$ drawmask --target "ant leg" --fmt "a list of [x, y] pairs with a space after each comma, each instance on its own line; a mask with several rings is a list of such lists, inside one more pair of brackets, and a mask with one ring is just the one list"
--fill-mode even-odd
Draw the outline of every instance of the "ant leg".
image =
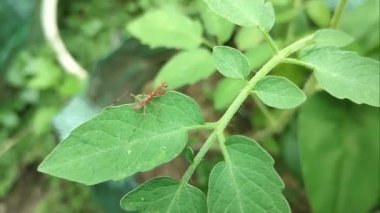
[[146, 114], [145, 115], [146, 111], [147, 106], [145, 104], [143, 107], [143, 116], [147, 115]]
[[152, 101], [149, 102], [157, 107], [160, 106], [160, 105], [156, 103], [152, 100]]
[[119, 103], [122, 99], [123, 98], [127, 95], [128, 91], [125, 91], [122, 95], [115, 100], [113, 102], [111, 105], [112, 106], [114, 106]]
[[162, 121], [161, 118], [161, 113], [162, 109], [160, 105], [158, 105], [158, 109], [157, 116], [158, 121], [161, 122]]
[[136, 102], [136, 100], [140, 102], [141, 101], [144, 99], [144, 95], [138, 95], [130, 94], [130, 96], [132, 96], [135, 100]]
[[154, 110], [158, 120], [160, 123], [160, 117], [161, 111], [162, 109], [160, 104], [155, 102], [153, 101], [154, 100], [150, 101], [150, 104], [154, 105], [154, 108], [158, 110]]

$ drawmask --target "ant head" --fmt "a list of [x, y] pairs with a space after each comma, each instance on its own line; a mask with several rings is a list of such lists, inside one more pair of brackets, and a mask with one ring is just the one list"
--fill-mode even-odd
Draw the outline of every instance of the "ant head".
[[161, 82], [160, 84], [160, 88], [161, 87], [167, 88], [168, 86], [169, 85], [165, 82]]

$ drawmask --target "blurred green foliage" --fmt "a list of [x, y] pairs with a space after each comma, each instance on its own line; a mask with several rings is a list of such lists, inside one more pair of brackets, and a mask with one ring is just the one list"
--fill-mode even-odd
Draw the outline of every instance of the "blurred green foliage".
[[92, 192], [89, 188], [85, 188], [78, 184], [74, 184], [61, 181], [57, 179], [54, 179], [49, 182], [49, 191], [44, 196], [44, 200], [37, 205], [35, 212], [44, 213], [57, 212], [55, 213], [80, 212], [85, 212], [98, 213], [102, 212], [101, 208], [95, 203], [93, 199]]
[[[15, 1], [9, 0], [5, 0], [0, 2], [0, 18], [2, 25], [0, 29], [0, 44], [2, 44], [2, 48], [0, 52], [0, 68], [5, 66], [9, 64], [17, 49], [21, 49], [23, 44], [29, 39], [33, 38], [30, 33], [35, 25], [37, 16], [35, 16], [37, 4], [33, 2]], [[1, 69], [0, 73], [2, 73], [6, 70]]]

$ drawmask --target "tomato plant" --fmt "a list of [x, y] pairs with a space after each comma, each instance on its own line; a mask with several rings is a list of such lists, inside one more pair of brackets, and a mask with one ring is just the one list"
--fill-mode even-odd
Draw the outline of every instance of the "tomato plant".
[[[290, 212], [290, 206], [282, 191], [285, 185], [274, 167], [274, 159], [260, 144], [260, 138], [283, 132], [295, 116], [298, 143], [303, 178], [313, 211], [318, 212], [365, 212], [374, 207], [379, 196], [379, 125], [378, 121], [379, 93], [379, 62], [371, 58], [361, 56], [356, 52], [345, 48], [354, 41], [354, 36], [338, 28], [348, 1], [340, 0], [331, 16], [329, 8], [319, 1], [305, 2], [306, 11], [298, 1], [292, 6], [275, 1], [253, 0], [239, 0], [229, 1], [203, 0], [184, 8], [170, 7], [153, 7], [127, 25], [127, 33], [153, 48], [167, 48], [179, 50], [160, 69], [153, 82], [154, 87], [167, 81], [169, 91], [146, 104], [146, 110], [139, 109], [135, 103], [107, 107], [97, 115], [77, 128], [53, 150], [39, 166], [39, 171], [62, 178], [90, 185], [110, 180], [119, 180], [141, 172], [145, 172], [171, 161], [181, 154], [188, 145], [189, 132], [209, 131], [208, 137], [191, 159], [187, 169], [180, 180], [169, 177], [157, 177], [142, 184], [121, 199], [122, 208], [132, 211], [155, 212]], [[210, 78], [217, 71], [219, 75], [219, 82], [213, 94], [215, 108], [225, 110], [217, 121], [206, 121], [201, 108], [191, 97], [174, 90]], [[256, 134], [231, 134], [228, 128], [233, 118], [245, 102], [252, 99], [267, 121], [264, 128]], [[211, 148], [216, 145], [224, 160], [214, 165], [209, 177], [207, 193], [190, 184], [191, 178]], [[298, 21], [305, 21], [306, 14], [313, 23], [312, 27], [299, 27]], [[312, 72], [296, 77], [292, 76], [291, 70]], [[277, 32], [287, 26], [287, 36], [280, 36]], [[378, 2], [370, 4], [378, 6]]]

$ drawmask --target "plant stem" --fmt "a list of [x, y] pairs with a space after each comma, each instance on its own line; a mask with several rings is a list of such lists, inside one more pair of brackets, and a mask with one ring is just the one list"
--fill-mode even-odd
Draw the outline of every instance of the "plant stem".
[[348, 1], [349, 0], [340, 0], [336, 8], [335, 9], [333, 16], [330, 23], [330, 28], [337, 28], [337, 27], [345, 9], [347, 5]]
[[306, 46], [309, 42], [311, 42], [315, 35], [315, 33], [313, 33], [309, 35], [304, 37], [289, 45], [280, 51], [282, 58], [286, 58], [287, 57], [293, 53], [301, 49]]
[[[297, 51], [302, 48], [310, 42], [313, 38], [315, 34], [311, 34], [299, 40], [288, 46], [280, 51], [267, 62], [256, 74], [241, 91], [238, 96], [237, 96], [221, 118], [217, 123], [219, 123], [210, 135], [195, 157], [193, 163], [189, 167], [185, 173], [181, 180], [183, 184], [188, 182], [197, 167], [207, 152], [211, 147], [217, 136], [223, 132], [234, 115], [238, 110], [245, 100], [250, 94], [256, 83], [264, 77], [277, 65], [286, 57]], [[222, 149], [224, 145], [224, 142], [221, 142]]]
[[297, 65], [302, 66], [309, 69], [314, 69], [314, 67], [313, 66], [302, 61], [294, 58], [286, 58], [282, 60], [282, 63], [294, 64]]
[[181, 180], [182, 184], [184, 184], [188, 182], [195, 170], [199, 164], [202, 160], [205, 155], [212, 146], [214, 141], [215, 141], [217, 134], [215, 130], [210, 134], [210, 135], [199, 151], [194, 158], [193, 162], [186, 171]]
[[228, 153], [226, 149], [225, 142], [225, 137], [223, 133], [224, 132], [219, 132], [217, 135], [217, 136], [219, 143], [220, 150], [222, 151], [223, 156], [226, 161], [227, 162], [231, 161], [230, 160]]
[[218, 140], [220, 143], [224, 143], [225, 141], [225, 137], [223, 133], [224, 132], [219, 132], [217, 136]]
[[[294, 38], [295, 31], [296, 27], [294, 20], [293, 21], [292, 19], [288, 25], [287, 33], [285, 41], [286, 45], [287, 44], [293, 40]], [[293, 9], [297, 10], [302, 11], [302, 0], [294, 0], [293, 3]]]
[[208, 122], [210, 123], [200, 124], [202, 125], [191, 126], [185, 129], [190, 130], [205, 129], [215, 129], [217, 127], [218, 123], [219, 122]]
[[275, 54], [278, 54], [279, 52], [279, 50], [277, 46], [270, 35], [269, 34], [269, 33], [265, 31], [265, 30], [260, 27], [258, 27], [258, 28], [264, 37], [264, 39], [268, 42], [272, 49]]

